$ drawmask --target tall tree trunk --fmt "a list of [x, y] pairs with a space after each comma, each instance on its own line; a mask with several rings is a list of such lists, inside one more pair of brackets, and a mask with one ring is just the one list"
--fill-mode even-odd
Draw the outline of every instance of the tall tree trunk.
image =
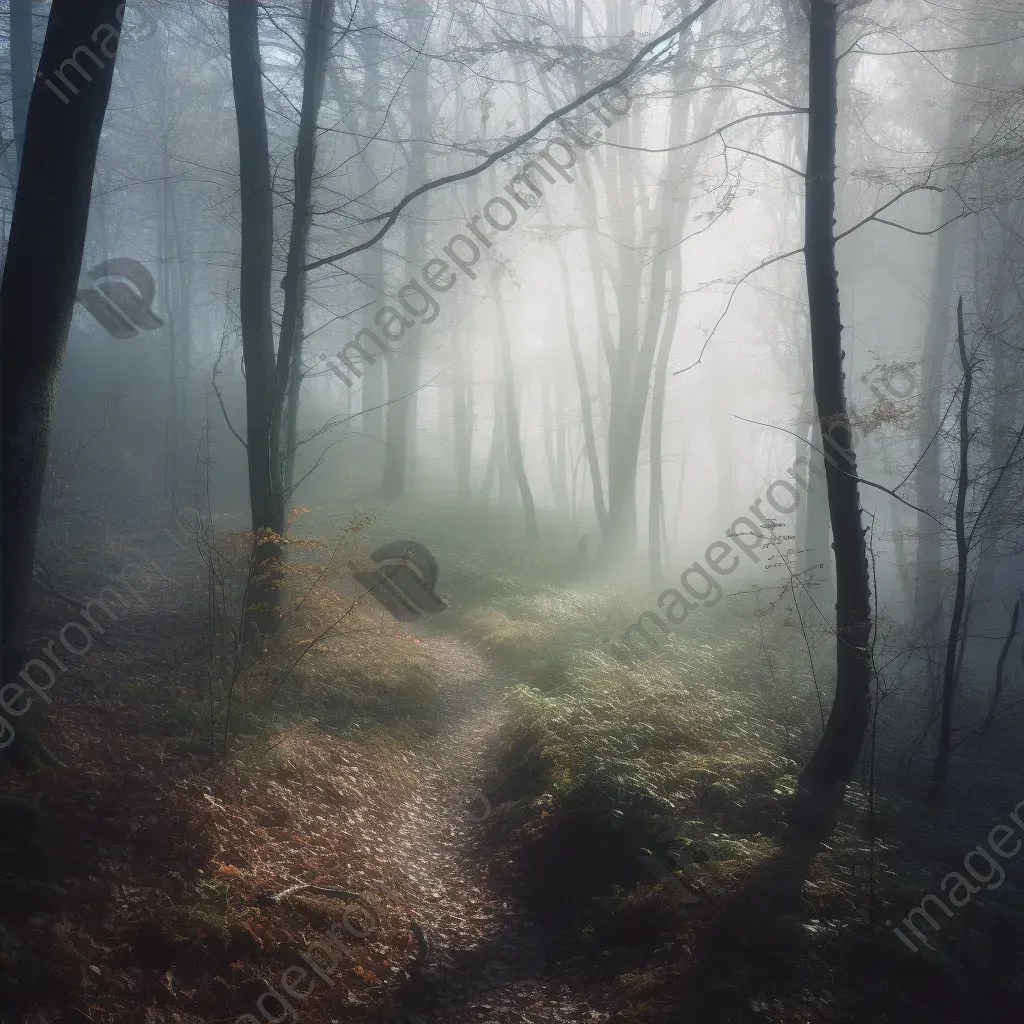
[[460, 498], [468, 500], [471, 496], [471, 474], [473, 425], [472, 418], [472, 395], [467, 377], [467, 352], [463, 336], [462, 314], [465, 303], [462, 296], [454, 294], [451, 303], [451, 341], [453, 357], [452, 404], [452, 421], [457, 493]]
[[[27, 115], [23, 153], [0, 294], [0, 346], [2, 353], [2, 454], [3, 654], [2, 679], [12, 683], [24, 669], [24, 614], [29, 607], [36, 538], [48, 450], [60, 376], [81, 267], [97, 151], [112, 82], [118, 40], [116, 32], [103, 34], [103, 26], [118, 26], [118, 0], [99, 0], [87, 5], [77, 0], [53, 0], [40, 60], [41, 78], [35, 82]], [[45, 83], [68, 57], [80, 49], [100, 50], [104, 60], [77, 84], [77, 94], [70, 98]], [[21, 718], [13, 753], [16, 758], [29, 757], [34, 747], [31, 715]]]
[[494, 391], [494, 415], [488, 460], [478, 499], [483, 505], [488, 502], [495, 478], [499, 468], [499, 460], [503, 457], [504, 445], [502, 414], [502, 403], [499, 388], [495, 384]]
[[[605, 284], [605, 261], [600, 242], [600, 236], [596, 230], [586, 230], [584, 234], [593, 289], [594, 305], [601, 350], [609, 366], [613, 364], [615, 357], [615, 347], [607, 305], [608, 290]], [[581, 193], [585, 208], [584, 222], [595, 226], [600, 222], [597, 193], [591, 161], [584, 160], [579, 163], [582, 189]], [[596, 143], [585, 138], [593, 124], [585, 119], [579, 122], [582, 132], [573, 140], [585, 150], [591, 150]], [[545, 94], [549, 109], [554, 109], [559, 105], [544, 74], [538, 72], [538, 81]], [[577, 40], [582, 43], [582, 0], [576, 0], [575, 31]], [[529, 122], [527, 93], [520, 78], [520, 103], [524, 124]], [[582, 71], [577, 71], [574, 76], [577, 95], [582, 94], [586, 87], [586, 81]], [[594, 152], [594, 164], [599, 160], [599, 153]]]
[[554, 506], [565, 507], [564, 477], [559, 478], [556, 451], [557, 440], [555, 421], [552, 409], [552, 393], [555, 389], [555, 381], [543, 378], [540, 385], [541, 394], [545, 460]]
[[556, 255], [559, 262], [566, 319], [567, 338], [570, 346], [580, 400], [580, 409], [584, 440], [591, 480], [595, 514], [603, 535], [607, 518], [600, 460], [597, 447], [591, 400], [585, 365], [579, 341], [572, 295], [568, 262], [563, 248], [556, 246]]
[[[306, 276], [301, 269], [307, 258], [309, 233], [312, 223], [312, 192], [316, 158], [317, 122], [322, 101], [328, 53], [330, 49], [335, 0], [310, 0], [304, 59], [303, 94], [294, 159], [294, 196], [284, 290], [285, 294], [277, 356], [276, 383], [272, 405], [271, 434], [276, 446], [283, 448], [284, 463], [281, 467], [284, 502], [290, 498], [293, 486], [298, 412], [301, 388], [304, 311], [306, 295]], [[287, 427], [283, 421], [286, 401], [287, 405]]]
[[[607, 131], [613, 146], [609, 149], [605, 176], [611, 231], [616, 243], [617, 268], [615, 291], [618, 316], [615, 360], [609, 367], [608, 449], [608, 506], [607, 533], [602, 537], [601, 554], [607, 561], [634, 552], [637, 540], [636, 505], [636, 480], [639, 446], [633, 446], [634, 389], [643, 389], [645, 400], [650, 386], [649, 367], [654, 364], [651, 351], [647, 376], [644, 380], [640, 347], [640, 300], [643, 284], [646, 200], [639, 188], [641, 170], [630, 148], [641, 148], [642, 119], [637, 109], [615, 122]], [[634, 28], [632, 0], [621, 0], [620, 4], [609, 3], [609, 28], [613, 35], [629, 36]], [[658, 285], [652, 280], [651, 293]]]
[[678, 311], [682, 288], [682, 261], [679, 246], [675, 246], [676, 254], [672, 261], [671, 271], [672, 277], [669, 303], [656, 362], [650, 426], [650, 491], [648, 524], [649, 546], [649, 574], [652, 585], [657, 589], [662, 583], [662, 527], [664, 519], [663, 468], [663, 424], [668, 365], [678, 318]]
[[504, 410], [506, 449], [518, 487], [524, 510], [526, 536], [530, 539], [536, 539], [539, 535], [532, 492], [526, 473], [520, 433], [518, 402], [516, 392], [509, 334], [506, 314], [502, 300], [500, 285], [496, 280], [492, 285], [495, 298], [495, 307], [501, 356], [503, 389], [505, 406]]
[[178, 309], [181, 328], [179, 381], [177, 391], [179, 407], [178, 420], [180, 435], [178, 451], [187, 453], [186, 446], [190, 443], [189, 426], [189, 391], [193, 340], [192, 317], [192, 268], [190, 260], [186, 256], [178, 212], [177, 190], [171, 189], [171, 216], [174, 235], [177, 278]]
[[164, 485], [165, 493], [171, 506], [176, 506], [178, 499], [180, 425], [178, 388], [179, 382], [175, 290], [171, 286], [172, 277], [171, 272], [172, 252], [170, 234], [170, 188], [165, 170], [164, 178], [160, 236], [161, 240], [162, 284], [167, 335], [168, 408], [165, 443]]
[[541, 429], [544, 464], [547, 476], [546, 484], [543, 494], [550, 488], [551, 494], [551, 504], [555, 503], [554, 495], [556, 483], [552, 412], [551, 409], [550, 382], [545, 376], [540, 383], [541, 411]]
[[[1011, 369], [1013, 361], [1006, 357], [1011, 350], [1001, 338], [992, 337], [991, 376], [992, 385], [991, 409], [988, 427], [989, 468], [995, 473], [1006, 460], [1018, 415], [1020, 392], [1017, 376]], [[982, 526], [984, 533], [980, 546], [976, 585], [982, 601], [999, 598], [1000, 569], [1004, 567], [1005, 547], [1001, 542], [1002, 524], [1006, 522], [1007, 504], [1010, 499], [1006, 491], [1001, 490], [993, 494]], [[1000, 317], [1005, 315], [1003, 297], [1010, 285], [1009, 277], [1018, 270], [1012, 252], [1006, 249], [1007, 235], [1005, 225], [998, 226], [1001, 248], [998, 260], [998, 269], [993, 290], [996, 296], [992, 311], [993, 322], [998, 322]], [[981, 266], [984, 223], [979, 217], [975, 223], [976, 239], [975, 267]]]
[[495, 402], [501, 406], [501, 431], [499, 439], [500, 446], [498, 450], [497, 477], [498, 488], [497, 499], [500, 507], [507, 508], [517, 507], [520, 499], [511, 463], [510, 448], [508, 433], [506, 394], [502, 369], [500, 352], [495, 352], [498, 363], [495, 369], [499, 379], [495, 385]]
[[[605, 548], [612, 555], [618, 546], [632, 547], [629, 532], [635, 533], [635, 491], [643, 427], [658, 343], [665, 318], [678, 312], [669, 312], [668, 280], [672, 261], [680, 256], [677, 241], [687, 220], [690, 203], [690, 176], [703, 147], [696, 149], [677, 149], [668, 156], [661, 175], [659, 200], [651, 210], [642, 204], [641, 239], [653, 239], [657, 249], [651, 262], [649, 295], [644, 305], [645, 317], [639, 347], [635, 341], [638, 335], [640, 280], [645, 260], [641, 245], [620, 246], [625, 261], [620, 264], [628, 302], [620, 309], [620, 339], [614, 373], [609, 431], [609, 518], [612, 519], [612, 487], [613, 465], [618, 476], [619, 519], [608, 527], [613, 542]], [[690, 91], [695, 77], [687, 68], [688, 48], [681, 47], [674, 84], [687, 99], [674, 105], [668, 134], [670, 146], [679, 147], [686, 135], [691, 111]], [[696, 138], [706, 137], [723, 99], [721, 91], [712, 95], [695, 115], [692, 133]], [[633, 209], [633, 175], [629, 171], [619, 192], [620, 200]], [[634, 126], [633, 146], [640, 146], [638, 117], [627, 123]], [[619, 427], [613, 422], [618, 408]]]
[[[595, 421], [585, 365], [579, 345], [575, 321], [575, 311], [570, 300], [568, 264], [563, 250], [556, 247], [562, 273], [568, 332], [577, 383], [580, 394], [586, 450], [596, 515], [604, 547], [608, 543], [611, 526], [596, 441]], [[601, 365], [602, 355], [610, 369], [615, 364], [616, 352], [607, 301], [608, 291], [605, 280], [605, 259], [598, 232], [588, 229], [584, 234], [591, 277], [600, 349], [595, 361], [595, 391], [599, 404], [603, 404]], [[599, 221], [597, 192], [591, 162], [584, 160], [579, 165], [586, 221], [594, 225]], [[574, 10], [574, 30], [577, 41], [583, 43], [583, 0], [576, 0]], [[557, 105], [545, 76], [541, 74], [539, 79], [550, 108]], [[582, 93], [585, 87], [583, 72], [576, 72], [575, 79], [576, 93]], [[580, 138], [575, 141], [588, 151], [595, 145]], [[612, 444], [609, 437], [608, 453], [609, 477], [611, 472]], [[584, 121], [581, 135], [586, 135], [589, 129]], [[607, 422], [607, 416], [602, 408], [601, 423]], [[526, 123], [526, 102], [521, 99]], [[575, 503], [575, 474], [572, 497]], [[599, 155], [594, 153], [594, 164], [599, 160]], [[611, 484], [609, 479], [609, 503]]]
[[995, 671], [995, 683], [989, 709], [981, 728], [982, 736], [986, 734], [997, 713], [1004, 685], [1004, 673], [1005, 663], [1016, 634], [1021, 602], [1019, 596], [1014, 605], [1009, 629], [1000, 650]]
[[[802, 438], [798, 443], [795, 458], [808, 459], [808, 494], [797, 510], [795, 530], [797, 552], [794, 560], [801, 585], [795, 587], [794, 601], [809, 610], [834, 605], [830, 519], [827, 490], [821, 483], [826, 479], [820, 428], [813, 415], [814, 389], [809, 342], [810, 329], [806, 311], [795, 308], [789, 316], [788, 332], [796, 348], [798, 363], [803, 372], [798, 385], [801, 389], [802, 399], [798, 422]], [[796, 0], [782, 0], [786, 59], [784, 67], [785, 95], [797, 103], [802, 93], [803, 67], [799, 54], [806, 22]], [[804, 118], [785, 117], [781, 125], [787, 162], [800, 171], [805, 171], [807, 152], [807, 124]], [[798, 224], [802, 213], [798, 202], [785, 201], [780, 210], [783, 239], [793, 217]], [[777, 264], [779, 292], [784, 293], [797, 284], [785, 274], [785, 264]], [[841, 157], [841, 139], [837, 139], [837, 151]]]
[[[926, 644], [937, 642], [943, 592], [942, 535], [938, 520], [943, 501], [941, 467], [942, 442], [938, 434], [943, 413], [943, 368], [950, 341], [955, 268], [960, 222], [952, 219], [964, 206], [956, 194], [957, 170], [951, 167], [946, 174], [944, 194], [939, 213], [941, 227], [936, 236], [936, 245], [929, 292], [929, 304], [921, 366], [921, 402], [918, 432], [919, 458], [915, 475], [917, 504], [922, 511], [917, 514], [917, 545], [914, 624]], [[947, 159], [955, 160], [970, 137], [972, 123], [962, 110], [954, 109], [950, 113]], [[974, 58], [961, 49], [957, 58], [955, 81], [970, 81]]]
[[[289, 375], [284, 431], [284, 448], [283, 481], [286, 503], [288, 504], [295, 487], [295, 469], [298, 456], [298, 423], [301, 393], [301, 387], [305, 377], [300, 357], [297, 361], [293, 354], [292, 364]], [[299, 334], [300, 343], [295, 348], [300, 348], [303, 335]]]
[[[918, 432], [920, 457], [916, 471], [918, 507], [930, 513], [918, 512], [914, 628], [935, 634], [942, 600], [942, 544], [941, 527], [932, 518], [940, 515], [942, 502], [942, 483], [940, 466], [942, 443], [938, 435], [942, 414], [943, 368], [950, 335], [951, 298], [958, 226], [956, 222], [946, 225], [939, 233], [930, 289], [931, 294], [922, 363], [921, 406]], [[955, 201], [951, 199], [943, 205], [943, 213]]]
[[275, 384], [275, 360], [271, 303], [273, 236], [273, 197], [260, 48], [257, 4], [235, 3], [228, 6], [230, 56], [238, 136], [241, 199], [240, 276], [239, 302], [246, 391], [246, 440], [250, 506], [254, 545], [250, 605], [254, 610], [248, 620], [247, 635], [270, 630], [279, 601], [279, 577], [274, 567], [280, 564], [281, 546], [278, 539], [284, 532], [284, 504], [278, 450], [271, 427]]
[[836, 693], [821, 741], [801, 775], [802, 809], [816, 825], [827, 820], [835, 798], [842, 794], [856, 767], [869, 716], [871, 671], [869, 645], [872, 625], [869, 574], [859, 498], [856, 461], [845, 398], [840, 304], [835, 259], [834, 219], [835, 201], [835, 147], [837, 104], [837, 7], [831, 0], [810, 0], [808, 149], [805, 201], [805, 259], [810, 317], [813, 377], [817, 412], [829, 458], [825, 471], [835, 553], [837, 592]]
[[910, 566], [907, 556], [903, 517], [904, 511], [902, 503], [895, 497], [890, 497], [890, 504], [894, 552], [898, 577], [900, 582], [903, 599], [908, 602], [912, 600], [913, 594], [913, 583]]
[[568, 477], [568, 435], [566, 417], [566, 401], [564, 389], [564, 360], [559, 360], [559, 370], [554, 384], [556, 425], [556, 472], [559, 483], [559, 489], [556, 498], [561, 508], [568, 509], [569, 501], [567, 481]]
[[961, 297], [957, 306], [958, 347], [964, 379], [960, 408], [959, 441], [959, 463], [955, 517], [955, 526], [957, 553], [957, 576], [952, 613], [947, 637], [943, 679], [940, 730], [932, 780], [932, 796], [940, 799], [944, 796], [948, 775], [952, 728], [953, 706], [959, 672], [957, 655], [965, 606], [968, 563], [968, 546], [965, 519], [966, 499], [969, 486], [969, 411], [973, 369], [966, 350], [963, 319], [963, 303]]
[[[614, 365], [615, 348], [607, 302], [610, 289], [606, 280], [606, 261], [601, 246], [600, 236], [596, 230], [586, 229], [584, 234], [594, 298], [594, 307], [601, 350], [608, 366]], [[597, 195], [592, 166], [585, 160], [581, 165], [581, 194], [585, 205], [586, 223], [593, 225], [600, 224]]]
[[159, 231], [161, 263], [161, 281], [164, 305], [167, 343], [168, 407], [165, 435], [164, 490], [170, 505], [176, 507], [178, 499], [179, 457], [180, 429], [179, 425], [178, 364], [175, 291], [171, 286], [171, 264], [173, 260], [171, 236], [172, 205], [173, 201], [170, 167], [169, 111], [168, 82], [169, 60], [166, 48], [162, 52], [161, 75], [161, 127], [162, 199]]

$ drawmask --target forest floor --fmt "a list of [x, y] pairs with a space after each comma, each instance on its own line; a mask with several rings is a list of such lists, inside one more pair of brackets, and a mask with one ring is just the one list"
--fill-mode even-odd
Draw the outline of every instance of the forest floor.
[[[203, 625], [182, 601], [180, 554], [169, 546], [151, 555], [165, 569], [143, 612], [124, 617], [58, 679], [43, 735], [64, 765], [25, 772], [0, 771], [0, 790], [37, 800], [52, 829], [41, 848], [0, 845], [0, 1020], [14, 1024], [233, 1024], [388, 1020], [416, 1024], [459, 1022], [667, 1022], [685, 1019], [733, 1024], [848, 1024], [917, 1019], [944, 1024], [1000, 1024], [1019, 1019], [1019, 994], [978, 1002], [976, 985], [957, 982], [957, 966], [905, 952], [885, 928], [869, 932], [864, 914], [865, 862], [860, 795], [826, 847], [796, 867], [780, 842], [785, 772], [767, 756], [749, 707], [728, 705], [704, 675], [693, 724], [686, 691], [663, 696], [627, 676], [607, 708], [570, 701], [560, 675], [542, 701], [553, 730], [526, 755], [517, 745], [534, 675], [508, 656], [509, 622], [481, 618], [494, 642], [476, 639], [469, 620], [429, 618], [405, 628], [379, 613], [378, 630], [425, 668], [433, 683], [409, 706], [430, 728], [370, 727], [365, 718], [338, 729], [327, 714], [297, 714], [237, 747], [229, 759], [214, 754], [192, 712], [204, 699], [196, 652]], [[571, 752], [584, 767], [551, 767], [564, 719], [576, 713], [631, 745], [639, 720], [656, 754], [671, 730], [664, 760], [680, 773], [702, 775], [686, 813], [713, 860], [688, 876], [690, 893], [638, 865], [646, 836], [615, 837], [592, 812], [556, 795], [620, 785], [606, 765], [640, 765], [641, 773], [613, 801], [630, 813], [650, 774], [632, 746], [620, 763], [614, 747]], [[912, 906], [981, 828], [974, 821], [917, 851], [922, 881], [909, 883], [897, 906]], [[727, 646], [695, 634], [688, 661], [729, 673]], [[880, 859], [920, 832], [908, 812], [878, 849]], [[546, 645], [543, 614], [522, 620], [536, 645]], [[984, 979], [994, 949], [982, 948], [972, 969]], [[1013, 970], [1004, 964], [991, 978], [1004, 989]], [[974, 926], [969, 907], [949, 929]], [[750, 637], [732, 640], [749, 662]], [[895, 872], [878, 862], [878, 887]], [[295, 890], [302, 883], [345, 893]], [[538, 749], [549, 776], [536, 775]]]
[[[52, 768], [3, 779], [4, 789], [37, 798], [62, 838], [45, 866], [15, 863], [2, 880], [0, 1016], [6, 1021], [204, 1022], [254, 1019], [567, 1022], [608, 1020], [610, 1015], [587, 999], [585, 974], [552, 941], [517, 897], [508, 872], [478, 834], [493, 808], [480, 788], [501, 714], [502, 674], [464, 639], [420, 633], [440, 680], [440, 730], [407, 753], [384, 744], [348, 744], [300, 727], [274, 747], [285, 755], [220, 770], [147, 735], [146, 664], [123, 646], [127, 636], [145, 642], [147, 660], [152, 659], [154, 638], [141, 623], [124, 622], [114, 646], [90, 658], [88, 677], [76, 672], [46, 726], [50, 742], [73, 767]], [[344, 912], [352, 930], [335, 929], [348, 953], [338, 957], [337, 983], [320, 981], [301, 952], [326, 967], [325, 934]], [[297, 894], [269, 907], [266, 894], [285, 890], [299, 880], [373, 895], [361, 901]], [[280, 974], [306, 965], [305, 975], [291, 974], [289, 996]], [[132, 695], [119, 682], [127, 670], [136, 684]], [[417, 921], [426, 941], [417, 941], [410, 928]]]

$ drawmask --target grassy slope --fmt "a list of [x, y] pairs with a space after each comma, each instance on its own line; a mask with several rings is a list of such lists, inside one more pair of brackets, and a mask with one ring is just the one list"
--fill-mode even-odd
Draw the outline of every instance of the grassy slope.
[[[490, 786], [496, 801], [508, 800], [494, 828], [499, 842], [517, 848], [525, 884], [559, 922], [576, 914], [576, 936], [598, 959], [613, 950], [620, 967], [613, 995], [626, 1019], [647, 1020], [702, 995], [730, 1020], [768, 1012], [781, 1020], [862, 1020], [900, 1011], [927, 1012], [936, 1020], [997, 1020], [1024, 989], [1020, 938], [1024, 893], [1012, 873], [996, 894], [984, 892], [943, 926], [933, 946], [912, 954], [884, 924], [902, 919], [1011, 809], [1004, 794], [1018, 792], [1021, 770], [967, 760], [950, 810], [927, 808], [906, 789], [869, 792], [855, 784], [829, 846], [810, 864], [806, 888], [790, 900], [782, 949], [773, 948], [780, 910], [771, 893], [778, 864], [785, 861], [784, 817], [798, 767], [816, 741], [831, 682], [827, 672], [832, 642], [827, 630], [810, 630], [807, 641], [816, 650], [817, 680], [812, 679], [803, 632], [785, 599], [766, 611], [776, 594], [740, 594], [691, 615], [684, 629], [649, 658], [625, 664], [610, 654], [608, 642], [654, 601], [643, 581], [577, 585], [563, 578], [570, 538], [552, 522], [543, 541], [531, 547], [519, 540], [519, 521], [481, 513], [449, 539], [444, 526], [453, 520], [426, 513], [418, 520], [449, 572], [459, 628], [520, 674], [523, 683], [506, 694], [510, 715]], [[761, 979], [757, 995], [728, 1010], [702, 977], [679, 982], [679, 953], [724, 940], [737, 961], [721, 973], [720, 985], [750, 990], [752, 977]], [[701, 894], [696, 908], [673, 882], [657, 882], [639, 858], [651, 853]], [[730, 906], [752, 901], [738, 934]], [[880, 736], [880, 763], [895, 749]], [[491, 537], [506, 530], [509, 539], [496, 546]]]

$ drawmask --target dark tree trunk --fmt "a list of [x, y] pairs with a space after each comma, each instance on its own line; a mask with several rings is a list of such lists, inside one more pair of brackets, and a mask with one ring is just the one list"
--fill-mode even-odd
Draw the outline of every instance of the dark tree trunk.
[[551, 390], [552, 382], [545, 378], [540, 383], [542, 406], [542, 427], [545, 464], [551, 489], [553, 504], [561, 504], [558, 500], [557, 495], [559, 483], [556, 464], [553, 421], [552, 416]]
[[682, 288], [682, 275], [681, 256], [677, 254], [672, 263], [671, 296], [667, 310], [665, 323], [656, 362], [651, 411], [650, 434], [650, 497], [648, 523], [649, 545], [649, 573], [651, 584], [656, 588], [662, 585], [662, 532], [664, 519], [663, 464], [663, 451], [662, 446], [665, 397], [669, 360], [674, 339]]
[[599, 454], [597, 448], [591, 400], [585, 365], [579, 341], [571, 290], [571, 280], [567, 261], [563, 247], [557, 247], [556, 252], [561, 273], [562, 289], [566, 318], [567, 337], [570, 347], [580, 399], [581, 420], [592, 488], [595, 512], [602, 534], [605, 529], [607, 515]]
[[[298, 421], [302, 383], [304, 378], [301, 356], [302, 327], [300, 326], [299, 342], [294, 349], [289, 374], [287, 397], [287, 407], [285, 419], [283, 479], [286, 506], [295, 488], [295, 468], [298, 455]], [[299, 320], [304, 320], [300, 314]]]
[[568, 481], [568, 434], [566, 414], [566, 402], [564, 390], [564, 361], [560, 360], [558, 375], [555, 383], [556, 423], [556, 474], [559, 481], [559, 492], [556, 497], [561, 507], [565, 509], [569, 508]]
[[[3, 682], [14, 682], [23, 664], [23, 617], [29, 605], [35, 546], [51, 428], [83, 254], [95, 162], [112, 80], [118, 38], [109, 32], [98, 43], [104, 25], [117, 26], [118, 0], [99, 0], [87, 5], [78, 0], [53, 0], [40, 62], [41, 78], [36, 81], [28, 110], [22, 159], [0, 295], [0, 344], [2, 348], [2, 424]], [[51, 90], [45, 82], [71, 54], [87, 46], [101, 63], [75, 83], [77, 96]], [[30, 719], [22, 717], [15, 749], [20, 754], [32, 749]]]
[[234, 3], [228, 6], [231, 66], [238, 135], [241, 200], [241, 241], [239, 302], [246, 389], [246, 437], [250, 504], [254, 541], [251, 604], [262, 608], [248, 620], [259, 632], [270, 629], [279, 597], [277, 571], [282, 551], [278, 539], [284, 532], [284, 505], [277, 448], [270, 428], [275, 384], [275, 361], [271, 304], [273, 236], [273, 197], [259, 39], [258, 4]]
[[1004, 686], [1004, 675], [1005, 663], [1016, 634], [1021, 602], [1019, 597], [1014, 604], [1009, 630], [1000, 651], [997, 662], [995, 676], [995, 684], [989, 710], [982, 727], [982, 735], [987, 731], [996, 715]]
[[168, 55], [164, 49], [161, 70], [161, 143], [162, 169], [161, 208], [159, 215], [159, 233], [161, 256], [161, 285], [165, 316], [167, 345], [168, 387], [168, 414], [165, 435], [164, 490], [171, 507], [177, 506], [178, 498], [180, 426], [179, 421], [177, 318], [178, 308], [171, 285], [172, 242], [171, 231], [173, 192], [170, 170], [168, 91], [167, 87]]
[[177, 292], [181, 327], [180, 350], [180, 376], [177, 391], [179, 410], [177, 418], [180, 434], [178, 450], [188, 456], [187, 446], [190, 442], [189, 427], [189, 387], [193, 336], [192, 323], [192, 303], [191, 294], [192, 268], [185, 254], [183, 237], [178, 214], [177, 193], [173, 188], [171, 194], [171, 216], [174, 235], [177, 270]]
[[[179, 359], [176, 318], [178, 311], [171, 285], [171, 270], [172, 254], [170, 234], [170, 197], [171, 189], [165, 169], [160, 229], [162, 272], [161, 276], [167, 336], [168, 410], [165, 444], [164, 489], [169, 502], [173, 506], [177, 505], [180, 468], [180, 445]], [[166, 158], [164, 164], [166, 170]]]
[[472, 395], [470, 380], [472, 369], [463, 335], [463, 308], [466, 303], [459, 301], [459, 295], [454, 295], [452, 301], [452, 318], [451, 339], [453, 356], [452, 416], [457, 495], [467, 501], [472, 497], [471, 474], [473, 428]]
[[508, 426], [505, 415], [504, 381], [500, 379], [496, 385], [497, 391], [496, 401], [501, 404], [502, 412], [500, 443], [497, 466], [498, 470], [498, 483], [497, 500], [500, 507], [507, 508], [517, 507], [519, 502], [519, 494], [516, 488], [516, 482], [511, 468], [510, 449], [510, 443], [508, 437]]
[[835, 198], [835, 149], [837, 102], [837, 7], [829, 0], [810, 0], [808, 148], [805, 207], [805, 258], [810, 317], [813, 378], [817, 411], [828, 458], [826, 467], [827, 489], [834, 542], [837, 594], [837, 652], [835, 697], [821, 741], [801, 775], [802, 808], [816, 825], [827, 818], [835, 797], [841, 796], [855, 769], [869, 717], [871, 671], [869, 645], [871, 630], [870, 586], [855, 460], [845, 399], [839, 294], [835, 260], [834, 220]]
[[[284, 291], [285, 296], [277, 358], [277, 379], [272, 409], [271, 434], [276, 443], [283, 446], [284, 464], [281, 469], [285, 501], [289, 500], [293, 486], [298, 415], [302, 376], [303, 327], [307, 277], [301, 270], [307, 259], [309, 233], [312, 222], [312, 191], [316, 157], [317, 122], [322, 101], [328, 52], [330, 47], [335, 0], [311, 0], [304, 55], [303, 96], [294, 159], [294, 195]], [[287, 424], [282, 422], [287, 399]]]
[[[944, 503], [942, 474], [943, 448], [941, 429], [943, 413], [943, 369], [950, 340], [954, 283], [960, 226], [953, 218], [964, 209], [957, 188], [961, 172], [956, 166], [964, 147], [970, 141], [972, 119], [964, 108], [950, 110], [949, 134], [946, 158], [950, 164], [943, 183], [946, 190], [938, 212], [940, 228], [936, 234], [936, 245], [929, 292], [929, 303], [921, 365], [921, 403], [918, 428], [920, 453], [915, 472], [918, 511], [914, 624], [923, 643], [930, 648], [938, 646], [944, 592], [942, 529], [937, 519]], [[974, 56], [970, 50], [959, 50], [953, 80], [970, 84], [974, 78]]]
[[526, 536], [530, 539], [536, 539], [539, 535], [532, 491], [526, 474], [520, 432], [518, 402], [516, 393], [509, 335], [505, 311], [502, 305], [500, 286], [495, 281], [496, 313], [501, 354], [503, 388], [505, 403], [504, 409], [506, 449], [518, 487], [524, 510]]
[[494, 415], [488, 459], [478, 499], [483, 504], [488, 503], [504, 448], [503, 428], [501, 398], [496, 384], [494, 391]]
[[970, 482], [968, 474], [969, 430], [969, 406], [972, 386], [973, 370], [966, 350], [963, 320], [963, 302], [961, 297], [957, 306], [958, 347], [964, 375], [963, 393], [961, 398], [959, 432], [959, 463], [955, 517], [957, 556], [957, 578], [951, 619], [947, 638], [943, 677], [940, 731], [932, 781], [934, 797], [941, 798], [944, 794], [948, 773], [951, 742], [953, 705], [959, 673], [958, 649], [965, 606], [968, 563], [968, 544], [965, 520], [966, 500]]

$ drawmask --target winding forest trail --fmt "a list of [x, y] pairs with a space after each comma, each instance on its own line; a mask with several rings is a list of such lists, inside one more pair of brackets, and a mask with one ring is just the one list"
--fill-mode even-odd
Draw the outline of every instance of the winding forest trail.
[[611, 1016], [589, 1004], [568, 980], [553, 942], [508, 885], [508, 874], [495, 859], [500, 853], [482, 843], [481, 826], [493, 809], [480, 788], [488, 762], [488, 750], [502, 719], [501, 695], [508, 678], [474, 647], [456, 637], [433, 634], [426, 639], [442, 680], [443, 723], [439, 735], [417, 751], [420, 789], [407, 800], [399, 832], [390, 837], [396, 859], [405, 869], [406, 904], [427, 933], [430, 949], [428, 964], [397, 999], [396, 1019], [414, 1022], [601, 1022]]
[[[112, 560], [122, 567], [141, 549], [160, 568], [142, 605], [110, 624], [97, 647], [59, 678], [49, 725], [69, 765], [36, 775], [16, 791], [38, 802], [69, 842], [60, 850], [58, 875], [32, 881], [32, 899], [4, 908], [5, 894], [25, 885], [0, 873], [0, 910], [11, 911], [0, 925], [0, 1021], [14, 1002], [53, 1023], [72, 1006], [110, 1024], [203, 1024], [273, 1017], [285, 972], [299, 970], [304, 952], [323, 942], [346, 908], [359, 929], [358, 903], [336, 899], [266, 901], [300, 882], [361, 891], [382, 916], [375, 934], [341, 941], [352, 955], [331, 968], [334, 978], [293, 1001], [298, 1020], [325, 1022], [388, 1020], [402, 1024], [600, 1024], [609, 1020], [607, 986], [613, 961], [568, 948], [561, 927], [571, 925], [532, 900], [516, 876], [522, 866], [499, 837], [506, 813], [489, 792], [508, 711], [501, 698], [516, 676], [440, 618], [413, 623], [406, 634], [418, 640], [438, 689], [437, 733], [411, 742], [372, 727], [353, 737], [308, 724], [298, 712], [266, 751], [245, 743], [238, 758], [209, 757], [205, 736], [180, 735], [191, 707], [207, 708], [196, 687], [203, 624], [183, 600], [186, 560], [180, 548], [148, 537]], [[45, 972], [63, 956], [83, 968], [74, 983]], [[31, 981], [6, 994], [2, 988], [4, 966]], [[82, 594], [98, 593], [100, 584], [94, 578], [70, 588]], [[409, 934], [413, 921], [423, 929], [429, 952]], [[580, 851], [568, 848], [545, 855], [576, 860]]]

